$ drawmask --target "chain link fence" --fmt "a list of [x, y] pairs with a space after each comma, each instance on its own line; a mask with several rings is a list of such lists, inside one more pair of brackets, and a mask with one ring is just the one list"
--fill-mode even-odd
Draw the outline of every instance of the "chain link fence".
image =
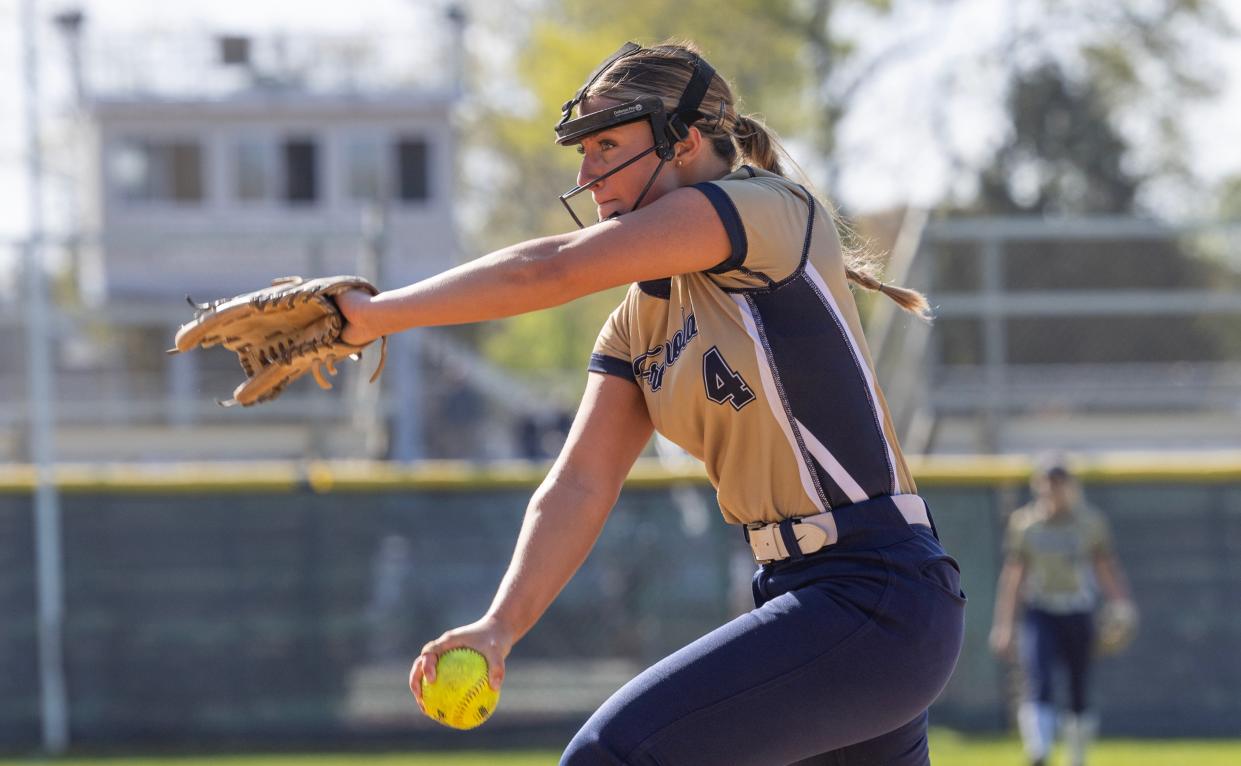
[[[63, 497], [66, 671], [72, 741], [78, 746], [402, 742], [415, 746], [442, 743], [445, 732], [418, 714], [405, 686], [409, 663], [425, 640], [482, 615], [509, 560], [532, 479], [434, 482], [353, 482], [318, 479], [230, 483], [226, 470], [182, 483], [114, 481], [104, 474], [65, 489]], [[635, 482], [623, 494], [590, 558], [541, 621], [513, 652], [500, 710], [472, 743], [559, 743], [612, 691], [652, 662], [750, 607], [750, 561], [738, 531], [721, 523], [708, 486], [694, 479]], [[1168, 476], [1098, 472], [1087, 477], [1086, 493], [1109, 517], [1143, 617], [1142, 633], [1127, 653], [1099, 664], [1098, 699], [1106, 734], [1221, 737], [1235, 733], [1235, 691], [1241, 687], [1241, 616], [1232, 608], [1241, 570], [1241, 465], [1223, 470]], [[952, 683], [931, 712], [934, 724], [983, 731], [1006, 727], [1007, 674], [986, 647], [1005, 514], [1023, 500], [1023, 479], [1014, 472], [943, 471], [923, 484], [946, 547], [961, 560], [969, 605], [966, 645]], [[0, 740], [10, 750], [37, 746], [39, 716], [31, 498], [25, 483], [10, 480], [0, 495]]]

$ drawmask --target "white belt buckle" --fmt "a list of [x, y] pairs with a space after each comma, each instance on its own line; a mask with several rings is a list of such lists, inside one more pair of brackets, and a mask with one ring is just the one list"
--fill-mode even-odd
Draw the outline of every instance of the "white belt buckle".
[[[750, 546], [757, 563], [761, 564], [787, 559], [791, 555], [786, 546], [780, 528], [780, 522], [765, 524], [748, 530]], [[792, 531], [802, 554], [809, 555], [835, 542], [835, 526], [829, 514], [822, 514], [829, 529], [802, 519], [793, 519]]]
[[[839, 533], [834, 515], [830, 510], [819, 514], [792, 519], [792, 532], [803, 555], [809, 555], [838, 542]], [[780, 521], [746, 527], [751, 549], [757, 563], [762, 564], [784, 560], [791, 557], [780, 530]], [[924, 500], [915, 494], [890, 496], [893, 502], [907, 524], [930, 526], [929, 514]]]

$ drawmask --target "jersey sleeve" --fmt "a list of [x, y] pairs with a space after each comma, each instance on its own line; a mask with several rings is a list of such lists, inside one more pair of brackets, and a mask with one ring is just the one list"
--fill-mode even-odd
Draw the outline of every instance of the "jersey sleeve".
[[729, 239], [731, 252], [726, 260], [705, 273], [720, 286], [729, 289], [759, 289], [769, 287], [796, 273], [804, 262], [812, 233], [828, 232], [835, 238], [835, 225], [805, 190], [782, 178], [766, 177], [727, 179], [697, 184], [693, 187], [705, 195], [721, 220]]
[[1010, 515], [1004, 539], [1003, 548], [1004, 554], [1009, 557], [1013, 557], [1023, 561], [1028, 560], [1029, 551], [1026, 534], [1028, 527], [1023, 510], [1019, 509]]
[[1088, 550], [1094, 555], [1110, 553], [1112, 549], [1112, 535], [1106, 519], [1100, 512], [1092, 510], [1089, 516], [1088, 537]]
[[600, 331], [591, 354], [587, 369], [591, 372], [616, 376], [636, 383], [630, 352], [631, 312], [634, 287], [626, 297], [607, 319]]

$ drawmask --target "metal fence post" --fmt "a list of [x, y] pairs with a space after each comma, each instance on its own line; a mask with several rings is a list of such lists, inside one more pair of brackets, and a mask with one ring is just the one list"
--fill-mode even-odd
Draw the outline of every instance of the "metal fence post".
[[54, 474], [55, 457], [53, 400], [56, 394], [49, 344], [53, 341], [48, 327], [46, 286], [40, 257], [43, 242], [42, 195], [43, 174], [40, 135], [36, 0], [24, 0], [21, 10], [21, 29], [23, 40], [26, 144], [29, 202], [29, 235], [22, 252], [27, 294], [25, 303], [27, 370], [31, 458], [36, 468], [36, 487], [34, 500], [42, 734], [44, 749], [53, 754], [63, 753], [69, 745], [68, 707], [63, 664], [63, 596], [60, 512]]
[[1006, 324], [1003, 312], [1004, 280], [1003, 246], [999, 238], [991, 237], [982, 242], [983, 331], [986, 390], [986, 399], [982, 427], [982, 448], [989, 452], [999, 452], [1003, 443], [1004, 420], [1007, 413]]

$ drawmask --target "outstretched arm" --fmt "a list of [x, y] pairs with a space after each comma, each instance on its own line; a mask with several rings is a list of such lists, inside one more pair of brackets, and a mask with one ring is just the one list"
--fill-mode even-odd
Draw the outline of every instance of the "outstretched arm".
[[633, 383], [611, 376], [592, 374], [575, 421], [559, 458], [529, 503], [512, 560], [487, 613], [477, 622], [449, 631], [425, 646], [410, 673], [410, 688], [421, 706], [421, 680], [424, 674], [433, 681], [437, 656], [452, 648], [467, 645], [487, 657], [492, 687], [499, 688], [504, 676], [504, 661], [513, 645], [530, 630], [589, 554], [618, 496], [624, 480], [653, 431], [641, 392]]
[[695, 189], [681, 188], [632, 213], [576, 231], [519, 243], [408, 286], [371, 296], [359, 291], [336, 298], [347, 321], [343, 340], [360, 345], [376, 338], [414, 327], [466, 323], [505, 317], [559, 305], [588, 294], [623, 284], [710, 269], [727, 259], [731, 252], [727, 233], [707, 197]]

